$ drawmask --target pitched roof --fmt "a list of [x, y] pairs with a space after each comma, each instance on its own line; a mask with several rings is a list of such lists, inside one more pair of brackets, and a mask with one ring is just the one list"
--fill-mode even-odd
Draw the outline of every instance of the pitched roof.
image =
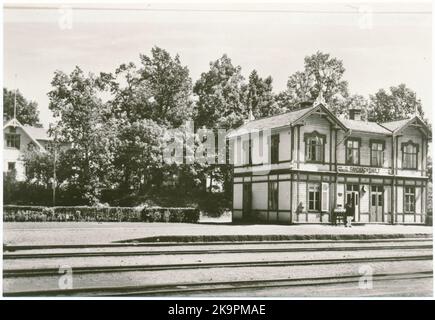
[[[7, 127], [11, 126], [14, 127], [20, 127], [38, 147], [44, 150], [43, 146], [37, 141], [40, 140], [49, 140], [46, 138], [40, 139], [36, 137], [38, 136], [43, 138], [42, 131], [41, 133], [42, 129], [45, 133], [44, 136], [47, 136], [47, 132], [43, 128], [39, 128], [28, 126], [24, 126], [16, 119], [14, 118], [10, 120], [3, 126], [4, 131]], [[29, 132], [29, 128], [30, 128], [30, 130], [35, 129], [41, 129], [36, 131], [38, 131], [37, 136], [35, 136], [30, 132]]]
[[314, 109], [317, 106], [311, 106], [311, 107], [300, 109], [293, 111], [281, 114], [271, 116], [251, 121], [235, 129], [228, 134], [228, 137], [232, 137], [240, 135], [251, 131], [281, 127], [289, 125], [301, 117], [305, 114]]
[[35, 139], [38, 140], [42, 140], [47, 141], [52, 140], [51, 136], [50, 138], [48, 132], [45, 128], [31, 126], [25, 125], [23, 126], [25, 130], [25, 131]]
[[370, 133], [387, 134], [391, 134], [391, 132], [382, 126], [375, 122], [370, 122], [355, 120], [348, 119], [345, 119], [341, 120], [346, 127], [354, 131], [357, 131]]
[[391, 131], [394, 131], [402, 127], [408, 123], [411, 119], [409, 118], [407, 119], [405, 119], [394, 121], [383, 123], [382, 122], [382, 126], [386, 128]]
[[241, 126], [231, 131], [227, 136], [229, 138], [249, 133], [249, 132], [282, 127], [292, 125], [310, 115], [313, 110], [320, 106], [326, 113], [331, 115], [343, 129], [360, 132], [389, 135], [404, 127], [415, 120], [420, 121], [425, 127], [430, 137], [431, 133], [425, 124], [418, 116], [411, 118], [383, 123], [338, 118], [321, 104], [317, 105], [311, 105], [308, 107], [298, 109], [294, 111], [262, 118], [248, 122]]

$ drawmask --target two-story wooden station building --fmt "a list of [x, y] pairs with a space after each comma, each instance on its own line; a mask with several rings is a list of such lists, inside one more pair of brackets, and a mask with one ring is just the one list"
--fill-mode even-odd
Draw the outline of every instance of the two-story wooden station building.
[[233, 199], [233, 221], [243, 221], [277, 223], [330, 223], [333, 212], [342, 207], [349, 201], [355, 204], [355, 221], [365, 223], [410, 223], [421, 224], [425, 222], [427, 197], [427, 162], [428, 144], [431, 140], [431, 131], [419, 117], [385, 123], [368, 122], [361, 119], [361, 110], [355, 109], [349, 110], [349, 119], [338, 118], [321, 103], [311, 103], [291, 112], [250, 121], [229, 133], [228, 137], [231, 146], [234, 164]]

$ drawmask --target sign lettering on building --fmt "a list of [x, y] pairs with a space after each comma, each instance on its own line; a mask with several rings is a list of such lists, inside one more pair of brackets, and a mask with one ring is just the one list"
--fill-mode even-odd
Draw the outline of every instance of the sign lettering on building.
[[337, 169], [338, 172], [347, 173], [369, 174], [385, 175], [389, 175], [393, 174], [391, 169], [381, 168], [372, 167], [352, 166], [338, 166]]

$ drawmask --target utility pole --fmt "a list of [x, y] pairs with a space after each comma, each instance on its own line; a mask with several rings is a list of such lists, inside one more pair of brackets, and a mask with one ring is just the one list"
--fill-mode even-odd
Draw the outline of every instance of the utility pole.
[[[16, 119], [16, 101], [17, 91], [17, 87], [15, 88], [14, 97], [14, 114], [13, 118]], [[17, 82], [16, 80], [17, 76], [15, 73], [15, 83]]]

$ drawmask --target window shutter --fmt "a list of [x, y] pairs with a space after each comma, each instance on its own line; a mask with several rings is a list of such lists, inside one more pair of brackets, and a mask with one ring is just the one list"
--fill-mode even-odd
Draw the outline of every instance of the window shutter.
[[329, 210], [329, 184], [327, 183], [322, 183], [322, 190], [321, 195], [322, 193], [321, 204], [321, 211], [324, 212], [328, 212]]

